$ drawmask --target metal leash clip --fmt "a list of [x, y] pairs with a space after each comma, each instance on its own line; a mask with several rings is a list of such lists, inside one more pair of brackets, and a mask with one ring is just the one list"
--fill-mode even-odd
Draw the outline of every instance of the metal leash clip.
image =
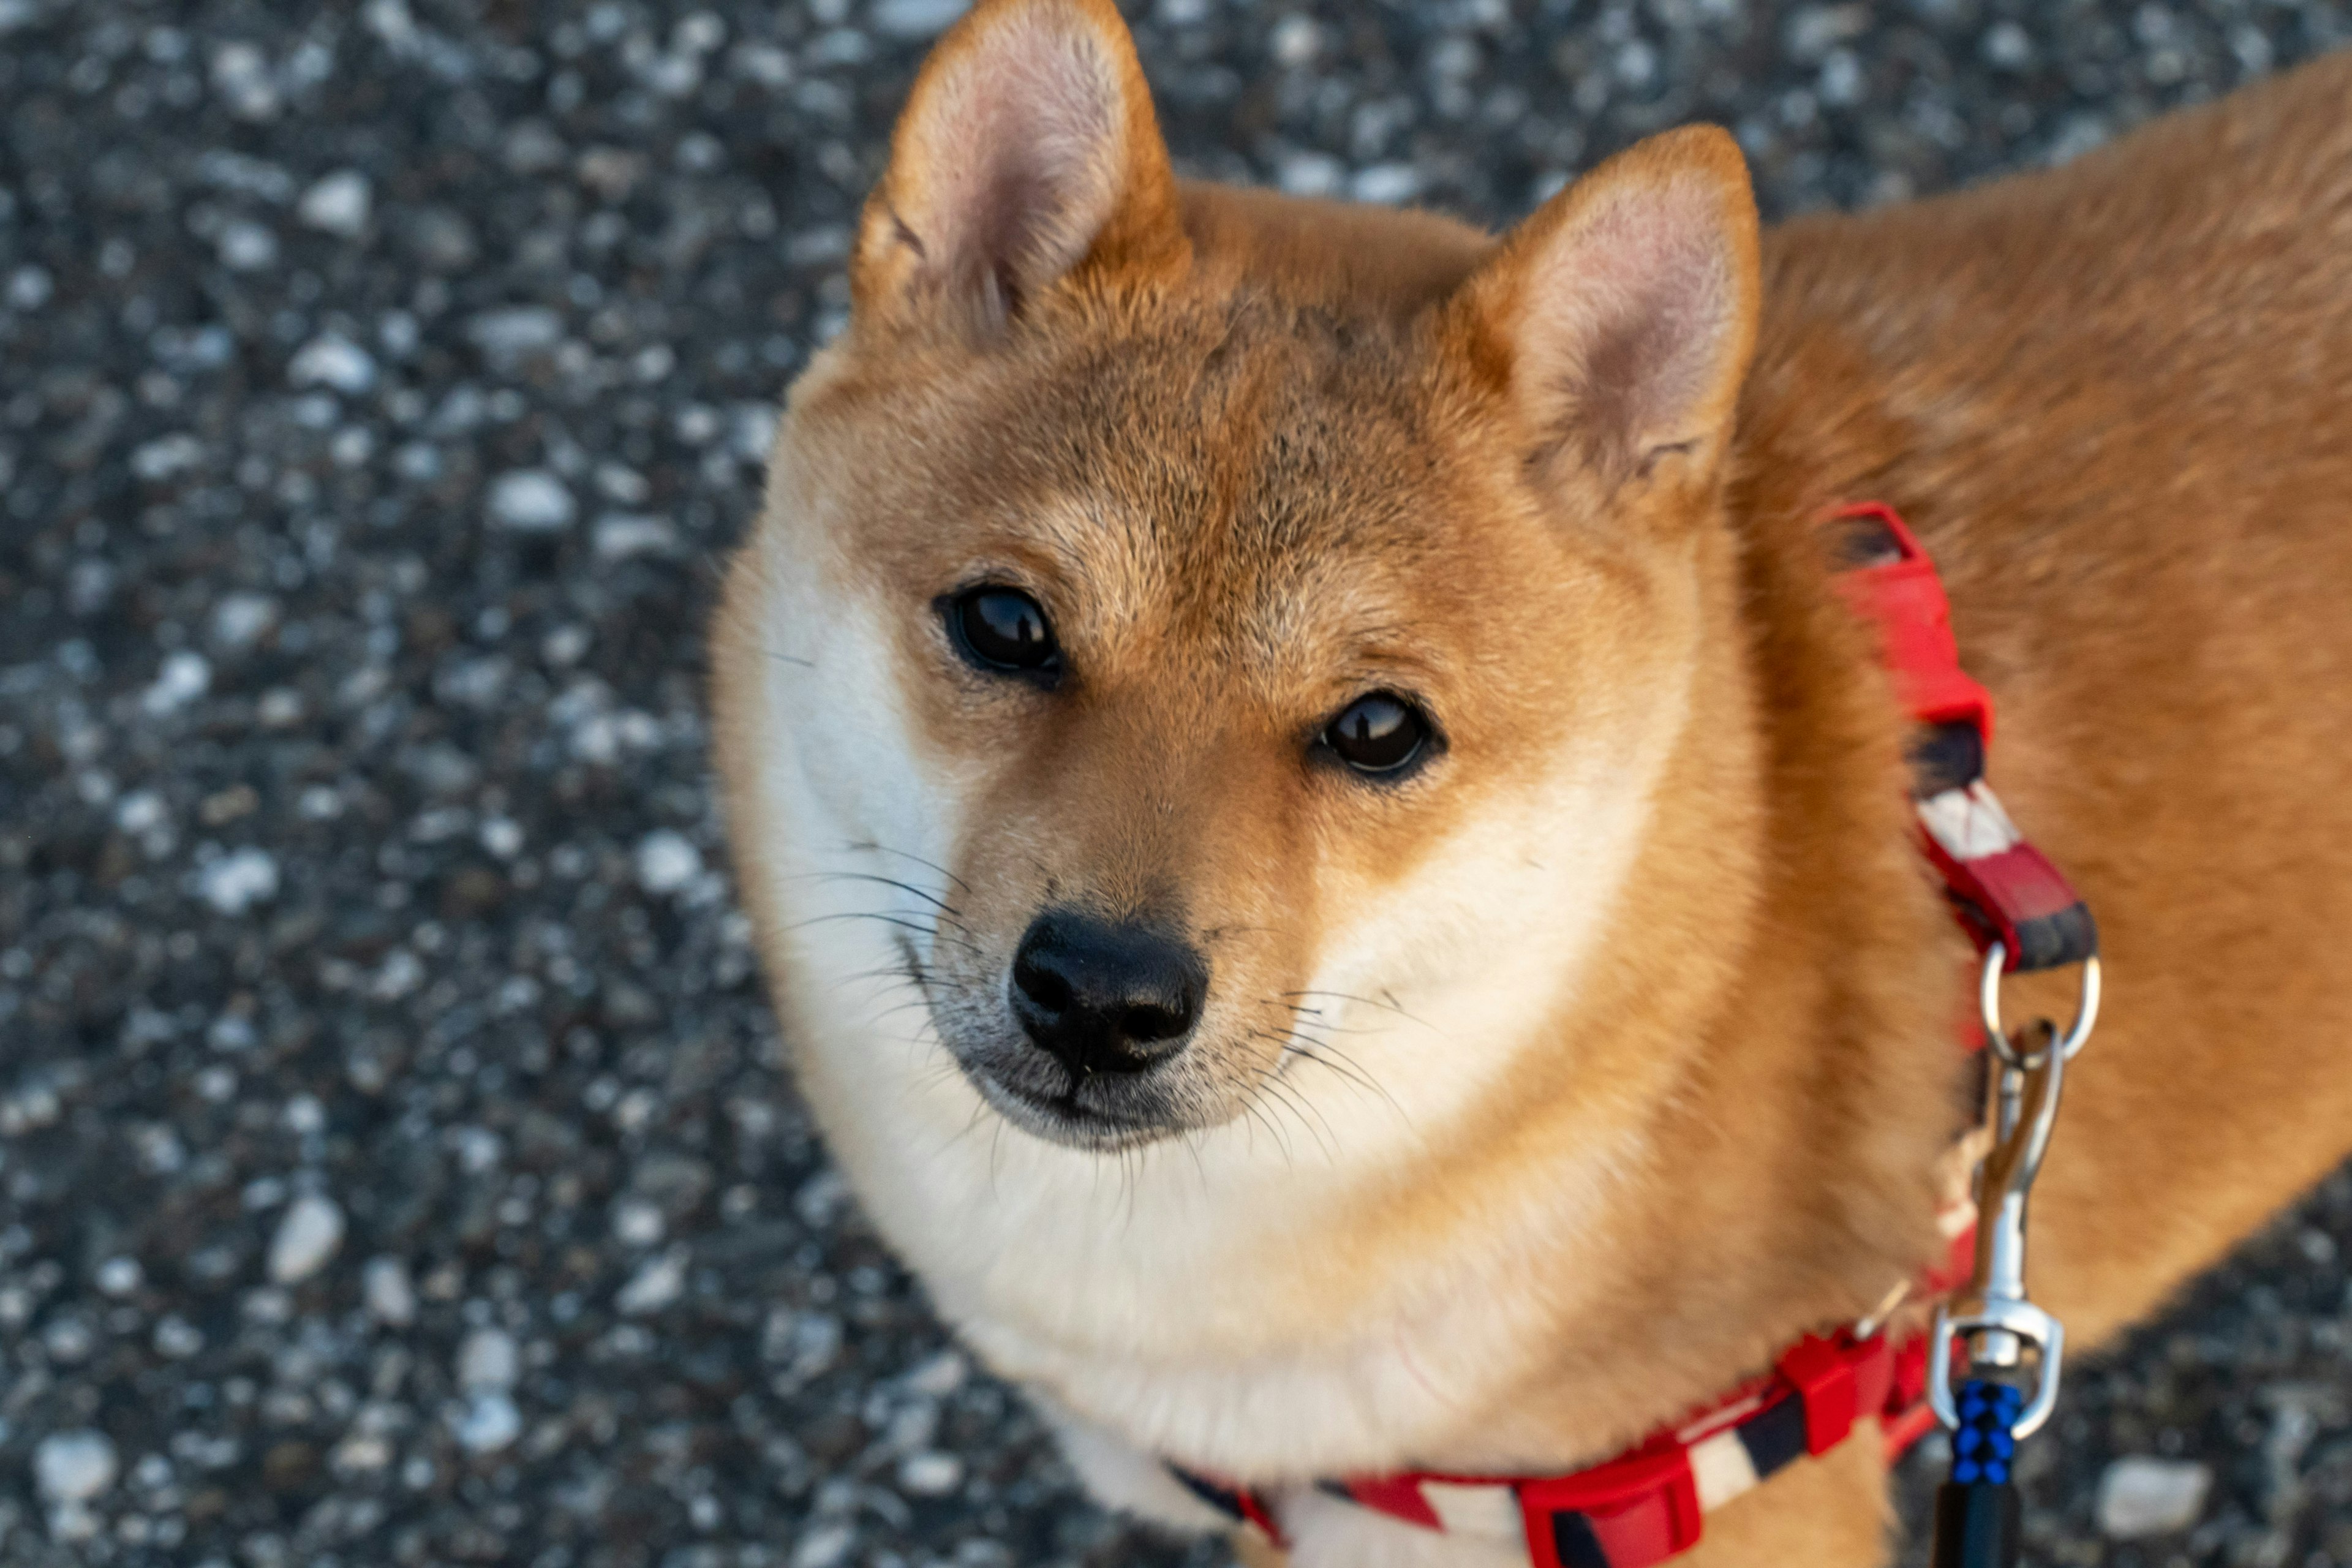
[[2028, 1055], [2001, 1030], [1998, 991], [2006, 954], [1997, 942], [1987, 953], [1980, 995], [1988, 1039], [2000, 1065], [1992, 1097], [1993, 1142], [1980, 1167], [1977, 1186], [1979, 1222], [1971, 1281], [1937, 1316], [1931, 1342], [1928, 1395], [1936, 1415], [1948, 1428], [1958, 1430], [1962, 1418], [1954, 1392], [1951, 1345], [1956, 1335], [1968, 1339], [1969, 1367], [2011, 1373], [2024, 1366], [2029, 1350], [2035, 1354], [2033, 1394], [2010, 1427], [2016, 1439], [2030, 1436], [2048, 1421], [2056, 1403], [2063, 1346], [2063, 1325], [2027, 1298], [2024, 1281], [2027, 1202], [2054, 1127], [2066, 1065], [2086, 1043], [2096, 1019], [2101, 993], [2098, 959], [2085, 962], [2078, 1015], [2063, 1036], [2044, 1020], [2042, 1048]]

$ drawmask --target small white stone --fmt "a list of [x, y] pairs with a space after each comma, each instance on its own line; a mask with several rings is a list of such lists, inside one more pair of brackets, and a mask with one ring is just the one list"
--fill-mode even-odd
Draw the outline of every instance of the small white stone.
[[277, 601], [268, 595], [242, 592], [226, 595], [215, 606], [211, 619], [212, 636], [216, 644], [234, 649], [248, 648], [276, 624], [280, 611]]
[[779, 426], [779, 412], [774, 405], [762, 403], [746, 403], [736, 405], [730, 417], [730, 442], [738, 458], [750, 463], [764, 463], [771, 454]]
[[936, 36], [961, 16], [968, 7], [968, 0], [877, 0], [871, 16], [875, 30], [891, 37], [919, 40]]
[[497, 1328], [480, 1328], [468, 1334], [460, 1347], [457, 1367], [458, 1387], [468, 1392], [511, 1389], [520, 1372], [520, 1349], [511, 1335]]
[[652, 1246], [661, 1241], [666, 1234], [666, 1223], [659, 1206], [640, 1198], [624, 1199], [614, 1206], [612, 1227], [615, 1237], [625, 1245], [635, 1247]]
[[1310, 64], [1320, 51], [1322, 40], [1319, 27], [1313, 17], [1292, 13], [1275, 24], [1270, 39], [1274, 58], [1284, 67], [1295, 68]]
[[44, 268], [29, 265], [18, 268], [9, 277], [5, 291], [6, 303], [14, 310], [28, 312], [37, 310], [48, 300], [53, 291], [53, 279]]
[[235, 220], [224, 226], [217, 236], [216, 247], [222, 264], [235, 271], [256, 271], [272, 267], [278, 258], [278, 243], [274, 232], [258, 224], [248, 220]]
[[417, 1307], [416, 1297], [408, 1268], [401, 1259], [391, 1257], [379, 1257], [370, 1259], [362, 1271], [362, 1297], [368, 1311], [379, 1321], [392, 1327], [404, 1327], [415, 1321]]
[[356, 237], [364, 230], [372, 212], [372, 186], [366, 175], [349, 169], [330, 174], [311, 185], [299, 200], [297, 215], [308, 226], [346, 238]]
[[141, 445], [131, 453], [131, 467], [139, 478], [152, 482], [161, 482], [200, 467], [205, 460], [205, 449], [202, 443], [187, 433], [183, 432], [159, 437]]
[[643, 515], [614, 513], [599, 518], [594, 526], [593, 543], [598, 558], [607, 561], [618, 561], [642, 554], [667, 554], [677, 546], [676, 529], [665, 520]]
[[201, 897], [220, 914], [239, 916], [255, 904], [274, 899], [279, 888], [279, 874], [274, 858], [267, 852], [250, 846], [212, 860], [197, 872], [197, 889]]
[[168, 1315], [158, 1322], [152, 1342], [157, 1352], [171, 1359], [185, 1359], [203, 1350], [205, 1342], [202, 1332], [185, 1320], [175, 1315]]
[[335, 1202], [320, 1194], [305, 1194], [289, 1206], [273, 1237], [266, 1264], [270, 1279], [281, 1285], [295, 1284], [316, 1274], [335, 1255], [343, 1238], [346, 1220]]
[[699, 852], [691, 842], [672, 829], [659, 829], [645, 837], [635, 850], [636, 873], [641, 886], [648, 892], [665, 895], [685, 887], [702, 872], [703, 861]]
[[563, 341], [563, 320], [554, 310], [541, 306], [513, 306], [479, 312], [468, 321], [466, 330], [467, 337], [484, 353], [497, 358], [512, 358], [550, 349]]
[[907, 1373], [903, 1383], [909, 1391], [935, 1398], [943, 1397], [961, 1387], [969, 1376], [970, 1363], [960, 1352], [951, 1349], [940, 1352]]
[[323, 385], [347, 395], [361, 395], [374, 386], [378, 373], [373, 358], [357, 344], [336, 333], [326, 333], [311, 340], [299, 350], [289, 363], [288, 374], [290, 384], [299, 387]]
[[374, 1433], [354, 1432], [345, 1437], [332, 1451], [330, 1457], [331, 1467], [339, 1473], [364, 1474], [381, 1471], [388, 1467], [393, 1458], [393, 1450], [389, 1441]]
[[522, 469], [501, 474], [491, 485], [488, 504], [493, 521], [502, 527], [522, 532], [552, 532], [570, 527], [576, 515], [576, 504], [568, 488], [552, 474], [541, 469]]
[[1354, 200], [1364, 203], [1392, 205], [1410, 201], [1420, 193], [1422, 182], [1420, 172], [1411, 163], [1390, 163], [1372, 165], [1358, 172], [1349, 183], [1349, 194]]
[[1283, 190], [1291, 195], [1309, 196], [1327, 196], [1338, 194], [1345, 184], [1347, 171], [1339, 160], [1326, 153], [1315, 152], [1297, 152], [1284, 154], [1279, 160], [1276, 173], [1277, 181]]
[[941, 1497], [953, 1493], [961, 1484], [964, 1474], [963, 1462], [954, 1455], [934, 1451], [927, 1451], [908, 1456], [898, 1468], [900, 1489], [918, 1497]]
[[496, 1452], [509, 1447], [520, 1434], [521, 1415], [513, 1399], [502, 1392], [485, 1392], [473, 1398], [461, 1416], [453, 1425], [453, 1434], [460, 1446], [474, 1454]]
[[112, 1441], [100, 1432], [88, 1429], [53, 1434], [42, 1439], [34, 1452], [35, 1484], [43, 1497], [58, 1504], [80, 1504], [104, 1492], [113, 1484], [119, 1470], [118, 1456]]
[[822, 1526], [803, 1536], [790, 1561], [791, 1568], [835, 1568], [846, 1560], [856, 1543], [856, 1537], [852, 1527], [839, 1522]]
[[133, 836], [146, 833], [163, 825], [168, 814], [161, 795], [153, 790], [141, 790], [122, 796], [116, 805], [114, 821], [121, 831]]
[[625, 1315], [641, 1315], [656, 1311], [675, 1301], [684, 1291], [687, 1257], [683, 1249], [675, 1249], [646, 1263], [614, 1297], [615, 1309]]
[[2096, 1497], [2096, 1517], [2102, 1533], [2112, 1540], [2132, 1540], [2177, 1532], [2194, 1523], [2201, 1512], [2213, 1479], [2209, 1467], [2195, 1461], [2134, 1456], [2112, 1461], [2101, 1478]]
[[2017, 22], [2005, 20], [1997, 24], [1985, 34], [1980, 46], [1984, 58], [1991, 64], [2005, 70], [2022, 71], [2032, 63], [2033, 48], [2031, 37]]
[[200, 655], [184, 649], [173, 651], [162, 662], [155, 681], [142, 693], [142, 707], [150, 716], [160, 717], [169, 714], [205, 695], [209, 689], [211, 673], [209, 663]]

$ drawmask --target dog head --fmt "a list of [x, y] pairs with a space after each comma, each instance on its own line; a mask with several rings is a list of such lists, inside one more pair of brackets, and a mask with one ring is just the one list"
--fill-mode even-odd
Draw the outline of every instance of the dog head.
[[856, 239], [852, 324], [795, 388], [774, 463], [768, 518], [743, 560], [726, 628], [749, 675], [721, 683], [722, 763], [735, 781], [740, 848], [789, 987], [869, 997], [874, 1030], [939, 1047], [989, 1108], [1037, 1137], [1097, 1150], [1234, 1124], [1343, 1082], [1427, 1117], [1510, 1072], [1529, 1032], [1587, 973], [1649, 829], [1661, 777], [1688, 726], [1706, 641], [1701, 576], [1758, 309], [1756, 217], [1740, 155], [1719, 131], [1669, 132], [1588, 174], [1498, 244], [1431, 219], [1358, 231], [1358, 216], [1184, 186], [1173, 178], [1129, 40], [1108, 0], [992, 0], [958, 24], [921, 73]]

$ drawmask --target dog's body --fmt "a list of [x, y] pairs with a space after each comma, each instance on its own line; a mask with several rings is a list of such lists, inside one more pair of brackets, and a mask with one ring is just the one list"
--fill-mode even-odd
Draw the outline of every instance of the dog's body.
[[[1960, 1121], [1965, 947], [1911, 848], [1898, 715], [1865, 632], [1835, 598], [1817, 520], [1841, 500], [1895, 502], [1945, 572], [1964, 658], [2000, 705], [1992, 778], [2100, 917], [2112, 994], [2033, 1206], [2033, 1289], [2083, 1343], [2111, 1334], [2352, 1149], [2352, 968], [2334, 952], [2352, 902], [2352, 68], [2335, 59], [2049, 174], [1908, 208], [1787, 225], [1757, 252], [1744, 179], [1727, 143], [1681, 132], [1612, 162], [1501, 245], [1453, 223], [1174, 183], [1117, 16], [1096, 0], [996, 0], [950, 35], [919, 84], [853, 263], [856, 321], [794, 391], [760, 531], [739, 560], [717, 636], [720, 752], [737, 851], [805, 1089], [872, 1215], [987, 1363], [1035, 1393], [1106, 1499], [1181, 1524], [1215, 1521], [1160, 1468], [1163, 1458], [1279, 1489], [1298, 1564], [1518, 1562], [1507, 1548], [1389, 1522], [1296, 1484], [1377, 1469], [1557, 1470], [1601, 1457], [1749, 1375], [1798, 1334], [1857, 1317], [1935, 1250], [1934, 1168]], [[1039, 1022], [1019, 970], [1062, 909], [1192, 955], [1177, 1048], [1102, 1067]], [[1877, 1462], [1855, 1443], [1715, 1515], [1694, 1563], [1866, 1564], [1885, 1551]], [[1330, 756], [1374, 688], [1428, 722], [1398, 783]], [[973, 656], [973, 595], [1010, 592], [1055, 623], [1050, 667]]]

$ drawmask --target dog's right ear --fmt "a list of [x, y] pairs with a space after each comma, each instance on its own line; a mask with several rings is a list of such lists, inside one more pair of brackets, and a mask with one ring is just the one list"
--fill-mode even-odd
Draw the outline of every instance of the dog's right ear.
[[859, 327], [942, 327], [983, 337], [999, 330], [1045, 290], [1086, 272], [1161, 277], [1181, 270], [1189, 257], [1169, 160], [1130, 36], [1110, 0], [984, 0], [943, 37], [921, 70], [892, 139], [889, 167], [866, 205], [850, 268], [854, 320]]

